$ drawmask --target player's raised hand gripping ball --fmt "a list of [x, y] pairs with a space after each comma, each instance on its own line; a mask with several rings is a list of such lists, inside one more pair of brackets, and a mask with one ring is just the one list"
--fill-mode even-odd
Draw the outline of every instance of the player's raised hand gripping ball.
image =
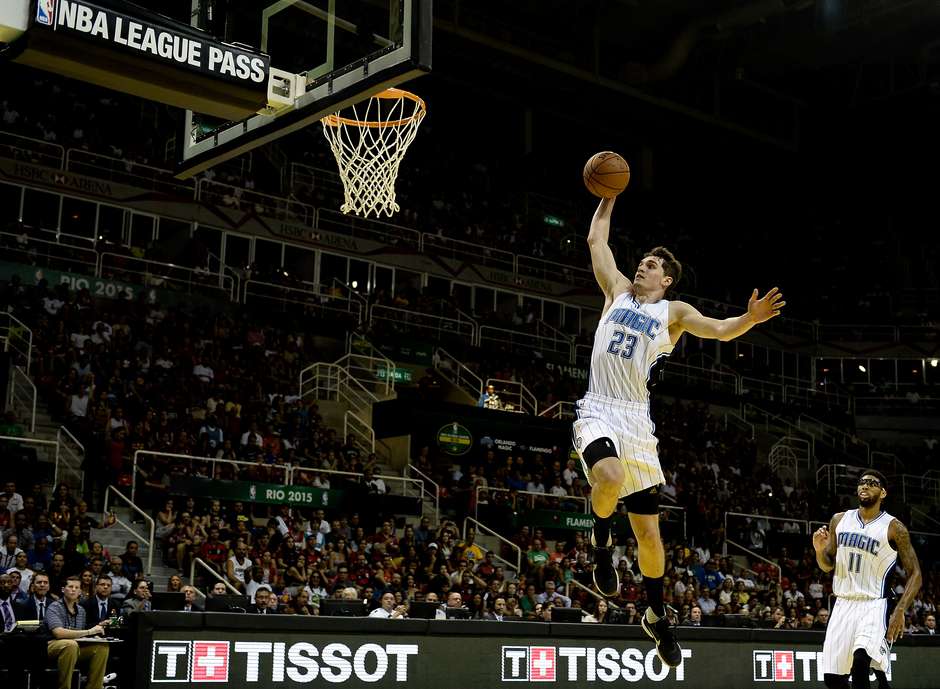
[[612, 198], [623, 192], [630, 180], [630, 168], [625, 159], [616, 153], [609, 151], [604, 151], [596, 154], [589, 159], [585, 165], [583, 172], [584, 183], [589, 191], [596, 196], [603, 198]]

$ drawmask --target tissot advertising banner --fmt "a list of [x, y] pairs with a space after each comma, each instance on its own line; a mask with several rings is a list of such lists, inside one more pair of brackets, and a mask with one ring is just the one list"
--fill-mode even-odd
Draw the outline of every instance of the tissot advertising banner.
[[36, 9], [34, 25], [102, 44], [176, 67], [208, 75], [246, 87], [266, 91], [270, 61], [268, 56], [255, 53], [211, 39], [208, 35], [129, 3], [122, 3], [120, 10], [108, 6], [107, 1], [91, 2], [84, 0], [38, 0]]
[[[549, 633], [549, 626], [536, 623], [478, 623], [459, 621], [431, 623], [434, 633], [412, 633], [412, 623], [401, 623], [397, 634], [393, 622], [369, 619], [342, 621], [360, 626], [362, 631], [328, 633], [329, 620], [310, 621], [317, 629], [154, 630], [142, 641], [141, 656], [150, 658], [142, 676], [151, 686], [247, 686], [284, 688], [341, 685], [356, 689], [368, 687], [406, 687], [414, 689], [515, 686], [519, 683], [538, 683], [570, 688], [619, 683], [639, 687], [672, 686], [725, 689], [777, 682], [790, 686], [822, 687], [821, 657], [822, 633], [757, 633], [764, 637], [780, 636], [779, 642], [757, 642], [748, 630], [715, 630], [717, 638], [709, 639], [709, 630], [691, 630], [682, 637], [683, 663], [675, 669], [665, 667], [639, 629], [616, 626], [593, 626], [597, 637], [579, 638]], [[932, 665], [940, 653], [940, 647], [901, 646], [892, 650], [891, 684], [896, 689], [936, 687]], [[472, 628], [487, 630], [492, 633], [466, 634]], [[794, 636], [806, 638], [806, 642], [792, 642]]]

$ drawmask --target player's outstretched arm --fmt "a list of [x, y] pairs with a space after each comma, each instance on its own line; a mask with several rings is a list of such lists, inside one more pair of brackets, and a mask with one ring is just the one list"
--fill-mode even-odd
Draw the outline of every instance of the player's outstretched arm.
[[617, 269], [616, 262], [609, 246], [609, 238], [610, 220], [615, 198], [602, 198], [592, 220], [587, 240], [591, 255], [593, 271], [598, 284], [606, 297], [605, 312], [615, 297], [632, 288], [632, 282]]
[[739, 316], [722, 319], [717, 319], [704, 316], [694, 307], [684, 302], [679, 301], [671, 303], [672, 324], [677, 324], [680, 329], [679, 336], [683, 331], [704, 339], [732, 340], [742, 335], [755, 326], [779, 315], [781, 309], [786, 303], [778, 289], [774, 287], [762, 298], [758, 298], [758, 289], [754, 290], [748, 304], [747, 312]]
[[837, 513], [832, 518], [829, 526], [820, 527], [813, 535], [813, 545], [816, 552], [817, 565], [825, 572], [831, 572], [835, 567], [835, 562], [837, 546], [837, 542], [835, 536], [836, 529], [844, 513]]
[[887, 640], [892, 643], [903, 634], [905, 613], [922, 587], [922, 576], [918, 559], [911, 543], [909, 530], [899, 521], [895, 518], [889, 526], [888, 533], [889, 541], [894, 543], [907, 577], [904, 590], [890, 618], [886, 635]]

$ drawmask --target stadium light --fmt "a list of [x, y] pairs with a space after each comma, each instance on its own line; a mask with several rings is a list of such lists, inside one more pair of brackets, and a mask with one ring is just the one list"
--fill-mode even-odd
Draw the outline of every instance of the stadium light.
[[940, 363], [940, 361], [936, 358], [934, 358], [930, 360], [930, 366], [934, 368], [937, 368]]
[[867, 370], [865, 366], [860, 364], [859, 366], [858, 364], [858, 369], [861, 373], [865, 373], [868, 371]]

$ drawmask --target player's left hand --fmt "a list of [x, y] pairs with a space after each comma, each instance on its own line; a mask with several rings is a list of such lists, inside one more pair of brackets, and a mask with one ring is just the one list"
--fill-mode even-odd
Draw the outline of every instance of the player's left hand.
[[904, 632], [905, 616], [900, 610], [896, 609], [891, 615], [889, 621], [886, 636], [886, 638], [889, 643], [893, 643], [902, 636]]
[[763, 298], [758, 298], [758, 290], [755, 288], [749, 301], [747, 313], [755, 323], [762, 323], [778, 315], [783, 306], [787, 303], [783, 299], [783, 295], [779, 291], [777, 287], [773, 287]]

